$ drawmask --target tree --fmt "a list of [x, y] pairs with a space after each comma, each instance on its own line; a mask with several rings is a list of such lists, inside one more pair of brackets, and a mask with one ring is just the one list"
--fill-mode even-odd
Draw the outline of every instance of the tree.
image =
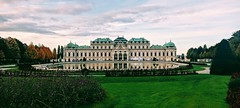
[[210, 69], [210, 73], [212, 74], [227, 75], [231, 74], [236, 71], [237, 71], [240, 66], [239, 67], [239, 63], [237, 63], [235, 56], [231, 49], [228, 41], [224, 39], [218, 44], [218, 45], [216, 49], [216, 53], [214, 58], [213, 59], [212, 64]]
[[61, 51], [60, 56], [61, 60], [63, 57], [64, 49], [62, 45], [60, 51]]
[[57, 57], [59, 60], [61, 52], [60, 49], [60, 45], [58, 45], [57, 52]]
[[7, 46], [8, 44], [9, 48], [13, 55], [12, 56], [13, 59], [21, 59], [20, 49], [15, 39], [10, 37], [9, 36], [6, 40], [7, 42]]
[[52, 52], [53, 52], [53, 59], [56, 59], [57, 58], [57, 54], [56, 49], [55, 47]]
[[235, 52], [237, 57], [238, 57], [239, 60], [240, 58], [240, 44], [239, 44]]
[[0, 51], [0, 59], [4, 59], [5, 57], [4, 53], [1, 49]]
[[32, 44], [34, 43], [30, 43], [30, 44], [27, 48], [27, 55], [30, 60], [36, 60], [38, 57], [38, 53], [34, 45]]

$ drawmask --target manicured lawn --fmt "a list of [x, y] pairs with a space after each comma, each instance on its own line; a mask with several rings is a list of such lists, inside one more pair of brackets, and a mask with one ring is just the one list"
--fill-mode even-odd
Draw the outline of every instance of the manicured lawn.
[[162, 108], [197, 108], [195, 107], [204, 108], [227, 108], [228, 106], [225, 101], [227, 90], [227, 84], [231, 76], [200, 75], [186, 75], [184, 76], [168, 76], [146, 77], [96, 77], [97, 81], [98, 79], [107, 92], [109, 96], [106, 100], [95, 105], [94, 107], [105, 108], [105, 107], [130, 108], [132, 107], [137, 108], [145, 107], [144, 108], [153, 108], [157, 107]]
[[192, 70], [196, 71], [200, 71], [206, 69], [203, 67], [207, 67], [208, 66], [197, 65], [193, 65], [193, 69], [188, 69], [192, 71]]

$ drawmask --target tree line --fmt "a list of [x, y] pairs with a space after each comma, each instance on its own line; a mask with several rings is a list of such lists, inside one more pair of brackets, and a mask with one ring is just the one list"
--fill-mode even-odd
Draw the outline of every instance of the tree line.
[[1, 38], [0, 36], [0, 64], [17, 63], [25, 63], [44, 62], [48, 62], [52, 59], [62, 58], [63, 56], [63, 46], [58, 46], [58, 52], [55, 47], [51, 52], [50, 48], [43, 45], [35, 45], [32, 43], [31, 43], [28, 45], [22, 42], [15, 38], [7, 37], [9, 38]]
[[[200, 46], [197, 48], [190, 48], [187, 52], [187, 58], [191, 60], [192, 61], [197, 61], [197, 59], [212, 59], [214, 58], [216, 54], [216, 50], [219, 44], [218, 42], [217, 44], [208, 48], [207, 47], [206, 45], [202, 46]], [[231, 49], [234, 55], [239, 59], [240, 59], [240, 30], [234, 33], [233, 34], [230, 39], [226, 39], [229, 43]]]

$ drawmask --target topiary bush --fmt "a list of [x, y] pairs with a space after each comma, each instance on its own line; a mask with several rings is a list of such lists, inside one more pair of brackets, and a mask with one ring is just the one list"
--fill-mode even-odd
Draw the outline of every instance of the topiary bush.
[[231, 78], [230, 82], [228, 84], [228, 93], [226, 99], [227, 103], [228, 103], [230, 108], [240, 108], [240, 73], [238, 72], [239, 73], [234, 73]]
[[63, 77], [59, 78], [3, 78], [0, 82], [0, 107], [31, 107], [35, 108], [50, 107], [60, 108], [64, 107], [77, 107], [89, 105], [96, 102], [103, 100], [106, 96], [105, 90], [99, 85], [99, 83], [92, 79], [88, 78], [76, 78]]

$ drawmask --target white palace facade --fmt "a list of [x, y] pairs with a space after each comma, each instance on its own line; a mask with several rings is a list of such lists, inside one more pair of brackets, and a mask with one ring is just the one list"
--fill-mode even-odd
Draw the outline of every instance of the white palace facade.
[[176, 59], [176, 52], [177, 50], [175, 44], [171, 41], [166, 43], [163, 45], [150, 45], [150, 41], [144, 38], [132, 38], [129, 40], [123, 37], [117, 37], [114, 41], [109, 38], [98, 38], [90, 42], [90, 46], [84, 45], [80, 46], [71, 42], [65, 46], [64, 51], [64, 58], [63, 56], [64, 61], [63, 70], [80, 70], [84, 68], [96, 70], [103, 70], [126, 69], [158, 69], [173, 68], [175, 67], [173, 61], [177, 60]]

